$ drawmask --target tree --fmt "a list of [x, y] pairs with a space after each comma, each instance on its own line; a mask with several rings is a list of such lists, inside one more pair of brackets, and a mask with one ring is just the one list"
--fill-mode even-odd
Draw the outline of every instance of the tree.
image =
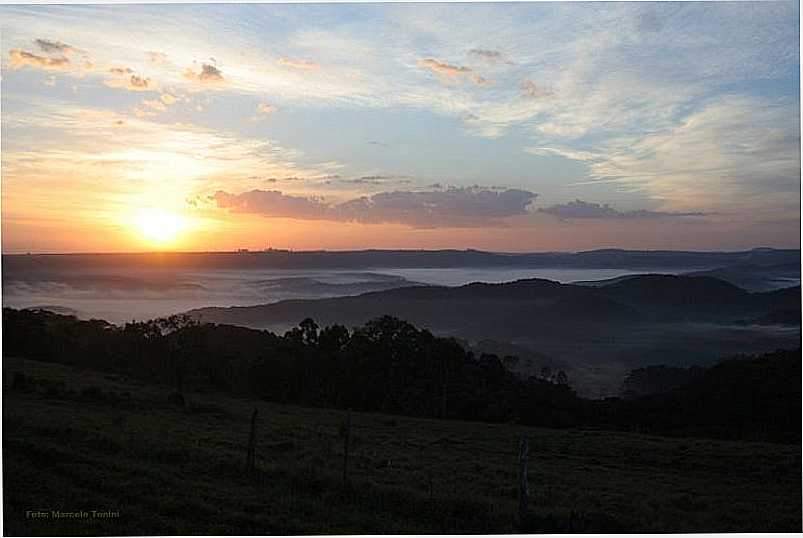
[[318, 345], [318, 336], [319, 338], [318, 330], [319, 328], [315, 321], [310, 318], [305, 318], [299, 325], [299, 327], [304, 345], [314, 347]]

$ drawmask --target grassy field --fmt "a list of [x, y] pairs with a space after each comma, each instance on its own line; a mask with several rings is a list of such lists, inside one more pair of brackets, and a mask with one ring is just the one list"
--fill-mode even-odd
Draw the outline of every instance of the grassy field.
[[[610, 531], [685, 532], [801, 530], [801, 447], [797, 446], [671, 438], [599, 431], [551, 430], [507, 425], [417, 419], [375, 414], [353, 413], [348, 485], [342, 484], [344, 411], [313, 409], [227, 398], [216, 394], [185, 394], [186, 408], [168, 402], [169, 388], [143, 385], [114, 376], [29, 360], [3, 358], [4, 534], [9, 535], [135, 534], [503, 533], [516, 532], [518, 438], [523, 431], [529, 435], [530, 518], [523, 530], [533, 532]], [[251, 411], [258, 408], [255, 472], [244, 472]], [[52, 510], [87, 512], [87, 518], [53, 519]], [[91, 518], [91, 510], [118, 512], [117, 517]], [[51, 514], [48, 518], [25, 517], [33, 509]]]

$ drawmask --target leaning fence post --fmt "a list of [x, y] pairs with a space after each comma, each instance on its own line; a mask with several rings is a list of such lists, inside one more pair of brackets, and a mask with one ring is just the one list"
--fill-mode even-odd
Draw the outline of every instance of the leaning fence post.
[[519, 497], [518, 518], [520, 526], [526, 521], [528, 509], [529, 501], [528, 474], [528, 439], [525, 433], [522, 432], [519, 445]]
[[255, 406], [251, 418], [251, 425], [246, 457], [246, 472], [253, 472], [255, 468], [255, 445], [256, 421], [258, 412]]
[[348, 471], [349, 449], [351, 429], [351, 412], [350, 409], [347, 413], [343, 430], [344, 438], [344, 450], [343, 473], [343, 485], [346, 486], [348, 479]]

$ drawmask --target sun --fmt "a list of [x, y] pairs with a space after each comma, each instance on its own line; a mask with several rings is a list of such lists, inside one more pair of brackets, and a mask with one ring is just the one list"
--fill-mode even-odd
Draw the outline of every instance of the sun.
[[134, 219], [135, 224], [140, 234], [150, 241], [162, 244], [169, 242], [177, 237], [186, 227], [186, 222], [184, 218], [174, 213], [159, 209], [147, 209], [139, 212]]

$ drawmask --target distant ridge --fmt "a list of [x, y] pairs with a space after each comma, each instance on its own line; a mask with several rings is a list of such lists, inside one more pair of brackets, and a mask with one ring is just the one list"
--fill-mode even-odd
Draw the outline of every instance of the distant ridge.
[[612, 269], [647, 270], [666, 269], [703, 270], [735, 265], [774, 266], [800, 263], [800, 250], [759, 248], [745, 251], [725, 252], [605, 249], [575, 252], [498, 253], [475, 250], [371, 250], [347, 251], [294, 251], [274, 250], [239, 252], [92, 254], [6, 254], [2, 256], [3, 271], [13, 275], [18, 272], [82, 269], [89, 264], [95, 269], [164, 267], [207, 269], [303, 268], [332, 269], [393, 267], [398, 268], [428, 267], [433, 268], [472, 267]]
[[632, 324], [650, 321], [690, 321], [723, 322], [740, 320], [747, 316], [760, 317], [780, 309], [800, 308], [800, 286], [771, 292], [751, 293], [718, 278], [665, 275], [635, 275], [596, 287], [560, 283], [543, 279], [527, 279], [498, 284], [473, 283], [455, 287], [437, 286], [414, 286], [367, 293], [355, 296], [310, 300], [291, 300], [259, 306], [197, 309], [188, 313], [206, 322], [238, 324], [253, 327], [265, 327], [277, 324], [296, 323], [308, 316], [321, 323], [359, 324], [369, 319], [386, 314], [410, 320], [423, 326], [443, 330], [481, 334], [493, 327], [511, 337], [530, 334], [536, 326], [560, 326], [562, 331], [588, 323], [605, 324], [626, 322]]

